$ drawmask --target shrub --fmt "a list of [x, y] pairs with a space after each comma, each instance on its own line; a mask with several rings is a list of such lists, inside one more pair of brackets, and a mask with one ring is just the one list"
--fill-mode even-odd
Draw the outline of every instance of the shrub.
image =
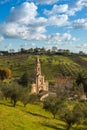
[[25, 72], [20, 79], [19, 84], [20, 84], [25, 87], [28, 87], [29, 81], [29, 76], [27, 72]]
[[7, 79], [11, 77], [11, 70], [8, 68], [0, 68], [0, 79], [2, 80]]

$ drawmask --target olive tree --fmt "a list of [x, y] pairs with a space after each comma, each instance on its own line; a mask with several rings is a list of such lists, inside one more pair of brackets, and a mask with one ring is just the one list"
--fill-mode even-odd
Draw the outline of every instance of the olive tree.
[[58, 111], [58, 115], [60, 118], [62, 120], [66, 122], [66, 128], [67, 130], [71, 130], [72, 126], [75, 124], [80, 124], [82, 120], [83, 118], [84, 120], [83, 108], [79, 102], [78, 104], [72, 105], [68, 104], [64, 104], [64, 106]]
[[4, 85], [1, 90], [5, 98], [7, 98], [11, 99], [12, 103], [13, 101], [13, 105], [15, 108], [17, 101], [19, 101], [21, 96], [23, 92], [23, 90], [21, 86], [14, 82], [13, 82], [9, 84], [4, 84]]

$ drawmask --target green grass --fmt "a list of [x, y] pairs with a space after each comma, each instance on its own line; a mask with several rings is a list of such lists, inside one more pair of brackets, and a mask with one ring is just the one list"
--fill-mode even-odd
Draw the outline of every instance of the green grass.
[[52, 115], [46, 111], [42, 109], [42, 107], [38, 105], [27, 105], [26, 108], [21, 105], [17, 105], [15, 108], [10, 106], [12, 105], [10, 103], [6, 103], [4, 104], [0, 104], [0, 130], [35, 130], [33, 129], [40, 130], [53, 130], [57, 129], [60, 130], [64, 130], [65, 124], [65, 123], [56, 119], [53, 119]]
[[[52, 114], [48, 112], [43, 109], [42, 110], [42, 105], [38, 105], [34, 104], [33, 105], [29, 104], [25, 107], [23, 107], [23, 106], [21, 103], [17, 103], [16, 108], [12, 107], [11, 103], [7, 101], [0, 101], [0, 130], [66, 130], [66, 126], [65, 122], [62, 121], [58, 119], [58, 117], [55, 119], [54, 120]], [[87, 127], [83, 125], [79, 125], [77, 129], [75, 124], [72, 130], [86, 130]]]

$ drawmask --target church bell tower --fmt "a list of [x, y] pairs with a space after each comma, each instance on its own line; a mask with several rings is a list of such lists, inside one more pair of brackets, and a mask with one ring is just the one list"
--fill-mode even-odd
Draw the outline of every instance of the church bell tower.
[[32, 84], [32, 88], [31, 92], [34, 93], [38, 94], [42, 91], [48, 91], [48, 81], [45, 82], [44, 79], [44, 77], [41, 73], [41, 64], [39, 58], [39, 57], [36, 58], [35, 71], [35, 83]]

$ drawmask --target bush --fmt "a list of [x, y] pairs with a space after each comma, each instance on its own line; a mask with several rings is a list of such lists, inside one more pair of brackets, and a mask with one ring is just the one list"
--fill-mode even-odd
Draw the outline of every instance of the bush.
[[25, 87], [28, 87], [29, 83], [29, 74], [26, 72], [25, 72], [20, 79], [19, 84], [20, 84]]
[[0, 79], [2, 80], [7, 79], [11, 77], [11, 70], [8, 68], [0, 68]]

